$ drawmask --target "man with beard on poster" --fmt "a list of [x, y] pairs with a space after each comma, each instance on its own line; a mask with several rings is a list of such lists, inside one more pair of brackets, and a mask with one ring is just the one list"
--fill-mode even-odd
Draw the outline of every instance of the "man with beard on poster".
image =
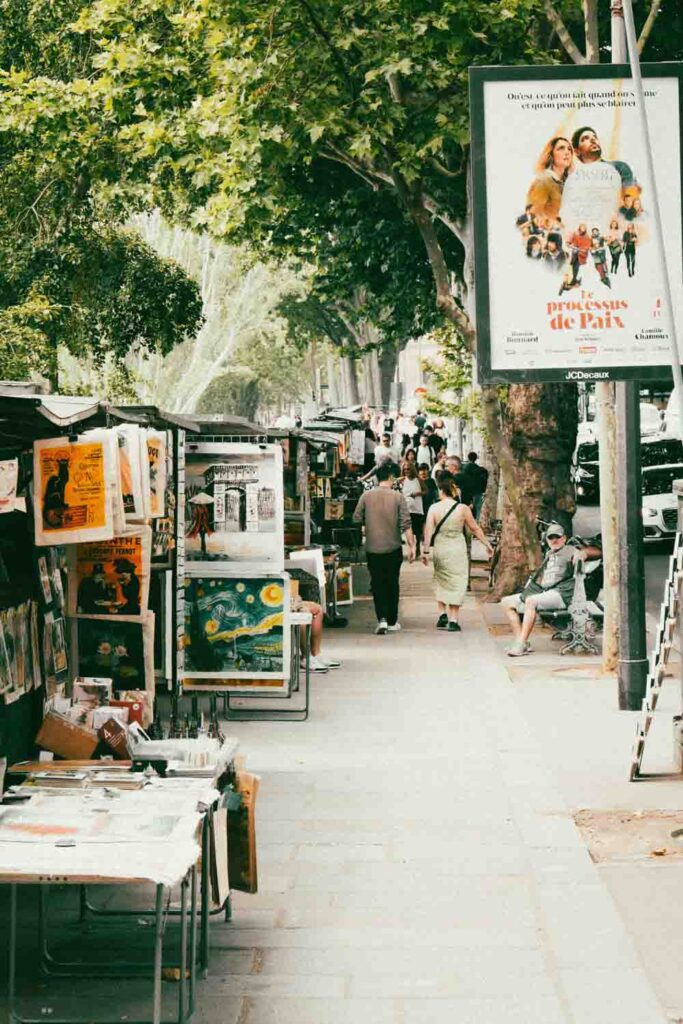
[[587, 220], [605, 229], [622, 204], [622, 190], [635, 185], [635, 178], [629, 165], [622, 161], [608, 161], [603, 159], [602, 146], [595, 130], [588, 126], [582, 126], [574, 132], [571, 140], [576, 158], [573, 171], [567, 178], [562, 197], [561, 216], [569, 230], [575, 230], [579, 223]]

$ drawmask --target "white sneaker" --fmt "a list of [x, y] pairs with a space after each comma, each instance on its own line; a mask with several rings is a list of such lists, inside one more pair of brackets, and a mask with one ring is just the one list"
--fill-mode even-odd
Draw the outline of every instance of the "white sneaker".
[[398, 622], [393, 625], [387, 626], [387, 633], [395, 633], [401, 631], [402, 626]]
[[338, 669], [341, 665], [340, 661], [330, 658], [326, 656], [321, 658], [320, 655], [317, 659], [327, 666], [328, 669]]
[[310, 667], [311, 671], [319, 673], [328, 673], [328, 666], [320, 657], [316, 656], [311, 656], [310, 661]]
[[386, 620], [382, 618], [378, 624], [374, 631], [376, 635], [383, 635], [387, 633], [388, 628]]

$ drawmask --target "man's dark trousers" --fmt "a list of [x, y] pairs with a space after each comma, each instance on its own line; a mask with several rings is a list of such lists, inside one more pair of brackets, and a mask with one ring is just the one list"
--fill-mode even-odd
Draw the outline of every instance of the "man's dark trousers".
[[378, 621], [385, 619], [388, 625], [395, 625], [398, 619], [399, 595], [399, 580], [403, 554], [402, 549], [398, 548], [390, 553], [366, 553], [368, 567], [370, 574], [375, 611]]

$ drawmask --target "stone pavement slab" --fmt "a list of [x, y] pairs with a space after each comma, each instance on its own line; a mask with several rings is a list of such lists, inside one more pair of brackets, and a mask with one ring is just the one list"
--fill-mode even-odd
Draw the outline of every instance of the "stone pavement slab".
[[[532, 684], [509, 675], [499, 639], [490, 634], [478, 603], [469, 596], [461, 613], [462, 634], [437, 632], [429, 571], [418, 565], [404, 568], [403, 632], [392, 636], [374, 637], [371, 601], [360, 599], [349, 612], [350, 627], [326, 633], [325, 648], [343, 662], [341, 670], [313, 677], [312, 710], [309, 722], [230, 723], [251, 769], [261, 776], [257, 813], [259, 894], [234, 894], [232, 922], [213, 920], [210, 976], [199, 985], [196, 1024], [590, 1024], [663, 1024], [665, 1018], [633, 940], [572, 818], [570, 754], [578, 764], [584, 751], [580, 715], [555, 718], [547, 685], [553, 653], [548, 651]], [[582, 792], [589, 793], [588, 774], [580, 768]]]
[[[262, 776], [257, 817], [263, 894], [254, 903], [276, 913], [273, 926], [250, 928], [246, 916], [252, 897], [236, 896], [233, 925], [214, 929], [217, 955], [252, 950], [256, 967], [208, 981], [207, 995], [219, 983], [228, 998], [242, 997], [241, 1024], [367, 1021], [371, 1024], [464, 1024], [579, 1024], [599, 1018], [602, 1024], [638, 1018], [640, 1024], [660, 1024], [666, 1019], [642, 970], [637, 951], [587, 850], [554, 775], [555, 762], [523, 708], [496, 639], [491, 637], [475, 600], [469, 596], [461, 613], [462, 634], [437, 632], [428, 569], [404, 566], [403, 632], [393, 636], [374, 637], [371, 602], [360, 599], [349, 611], [350, 627], [325, 633], [325, 648], [343, 661], [341, 670], [313, 678], [312, 716], [307, 724], [240, 723], [237, 728], [250, 768]], [[579, 978], [584, 971], [591, 997], [581, 994]]]

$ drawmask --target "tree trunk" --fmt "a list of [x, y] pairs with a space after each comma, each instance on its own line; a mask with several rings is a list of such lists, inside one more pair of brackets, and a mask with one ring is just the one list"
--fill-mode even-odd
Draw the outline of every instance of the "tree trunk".
[[345, 399], [346, 404], [351, 406], [360, 404], [359, 384], [358, 383], [356, 359], [350, 356], [345, 356], [343, 359], [345, 374], [346, 392]]
[[328, 401], [333, 408], [342, 404], [339, 381], [339, 362], [337, 358], [329, 354], [326, 359], [327, 365]]
[[529, 528], [535, 531], [535, 520], [538, 515], [547, 521], [560, 511], [572, 517], [575, 509], [574, 489], [570, 477], [570, 464], [575, 442], [578, 417], [576, 385], [533, 385], [511, 385], [502, 418], [504, 436], [514, 457], [514, 488], [523, 495], [524, 512], [522, 521], [513, 512], [510, 496], [510, 478], [505, 465], [503, 469], [506, 492], [501, 543], [501, 555], [496, 583], [491, 599], [495, 600], [520, 589], [532, 568], [537, 564], [540, 553], [538, 538], [530, 560], [528, 549]]
[[488, 469], [489, 474], [485, 498], [480, 517], [480, 524], [486, 533], [491, 529], [492, 521], [498, 518], [498, 510], [501, 479], [500, 466], [494, 450], [487, 440], [484, 453], [481, 462]]
[[381, 404], [384, 408], [389, 409], [391, 398], [391, 387], [395, 377], [396, 366], [398, 361], [398, 345], [394, 342], [387, 342], [381, 348], [378, 358], [381, 389]]

